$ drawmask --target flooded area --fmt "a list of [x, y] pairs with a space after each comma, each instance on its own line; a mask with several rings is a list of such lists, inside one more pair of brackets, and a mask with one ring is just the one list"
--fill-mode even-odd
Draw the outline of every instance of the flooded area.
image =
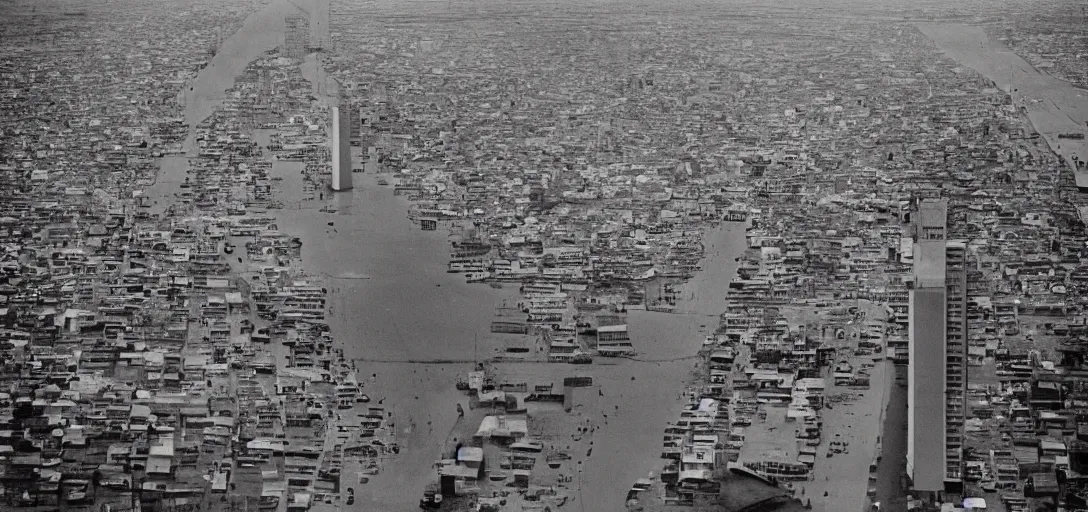
[[302, 200], [301, 162], [276, 162], [272, 175], [285, 177], [281, 184], [288, 207], [275, 212], [279, 228], [303, 240], [303, 268], [330, 289], [330, 326], [334, 335], [343, 342], [346, 358], [353, 359], [371, 397], [393, 414], [401, 454], [383, 464], [382, 471], [358, 491], [360, 504], [402, 510], [419, 500], [415, 492], [407, 493], [403, 489], [420, 489], [433, 478], [431, 464], [441, 453], [446, 438], [457, 419], [456, 403], [468, 401], [454, 386], [458, 375], [472, 369], [472, 362], [450, 363], [444, 361], [471, 360], [476, 352], [482, 361], [495, 353], [488, 327], [496, 309], [516, 295], [516, 288], [499, 290], [466, 283], [462, 275], [446, 273], [447, 235], [443, 231], [423, 232], [406, 217], [408, 202], [388, 188], [378, 186], [373, 176], [356, 175], [357, 186], [350, 192], [337, 193], [330, 201]]
[[[1012, 96], [1014, 105], [1025, 112], [1033, 127], [1076, 173], [1078, 187], [1088, 187], [1088, 169], [1084, 169], [1083, 162], [1088, 162], [1088, 139], [1075, 139], [1070, 137], [1077, 133], [1082, 137], [1088, 134], [1088, 91], [1039, 71], [999, 41], [989, 38], [982, 27], [957, 24], [927, 24], [919, 24], [920, 30], [951, 58], [977, 72], [993, 82], [1004, 92]], [[1077, 161], [1082, 163], [1078, 171]]]
[[[433, 462], [455, 443], [456, 433], [475, 428], [458, 415], [456, 405], [469, 406], [469, 399], [453, 385], [475, 362], [501, 355], [502, 337], [488, 332], [498, 308], [513, 307], [518, 299], [516, 284], [502, 289], [465, 283], [463, 275], [447, 273], [448, 227], [427, 233], [406, 217], [411, 203], [380, 184], [376, 175], [355, 173], [356, 188], [346, 192], [306, 190], [301, 163], [278, 161], [272, 167], [286, 208], [275, 212], [279, 229], [302, 239], [303, 268], [329, 289], [330, 328], [343, 341], [346, 357], [353, 360], [373, 399], [392, 413], [400, 454], [383, 462], [380, 472], [358, 491], [358, 504], [382, 509], [409, 510], [419, 499], [404, 489], [421, 489], [434, 479]], [[661, 429], [680, 412], [685, 385], [689, 383], [701, 341], [714, 328], [726, 302], [724, 291], [736, 271], [736, 259], [744, 250], [744, 224], [726, 223], [708, 233], [706, 270], [682, 287], [681, 315], [636, 311], [628, 315], [639, 360], [608, 361], [590, 368], [542, 363], [497, 363], [498, 371], [528, 381], [551, 381], [577, 375], [592, 375], [598, 396], [585, 399], [572, 415], [556, 416], [555, 422], [573, 427], [584, 420], [594, 423], [596, 448], [577, 458], [579, 496], [586, 510], [612, 510], [622, 508], [626, 489], [636, 479], [660, 470], [659, 445]], [[336, 83], [326, 77], [313, 53], [300, 65], [301, 74], [314, 85], [314, 92], [326, 106], [336, 101]], [[646, 403], [673, 405], [645, 408]]]
[[235, 80], [255, 58], [283, 43], [284, 17], [295, 8], [283, 0], [277, 0], [272, 2], [265, 8], [247, 18], [242, 28], [225, 41], [220, 49], [206, 66], [188, 85], [184, 92], [185, 120], [191, 126], [196, 126], [210, 115], [221, 105], [224, 91], [233, 86]]
[[[346, 193], [317, 192], [319, 199], [306, 199], [299, 162], [275, 162], [272, 175], [280, 177], [286, 208], [276, 212], [278, 228], [303, 240], [303, 268], [329, 287], [332, 332], [344, 341], [346, 356], [354, 360], [371, 396], [393, 414], [401, 453], [383, 463], [381, 471], [359, 490], [358, 504], [392, 510], [409, 510], [419, 498], [403, 489], [420, 489], [433, 479], [433, 462], [455, 443], [456, 431], [475, 428], [457, 416], [456, 405], [468, 406], [469, 399], [453, 386], [459, 376], [473, 368], [472, 360], [483, 360], [501, 354], [502, 337], [487, 330], [498, 308], [516, 303], [516, 285], [500, 289], [465, 282], [462, 276], [445, 272], [449, 238], [444, 230], [425, 232], [407, 218], [408, 201], [379, 184], [375, 176], [355, 173], [356, 188]], [[496, 363], [497, 371], [530, 382], [551, 381], [577, 375], [592, 375], [597, 395], [585, 399], [572, 415], [557, 416], [554, 421], [571, 427], [587, 419], [596, 426], [592, 455], [576, 457], [586, 510], [614, 510], [623, 506], [625, 489], [636, 479], [660, 470], [659, 449], [661, 428], [676, 417], [684, 403], [680, 399], [695, 367], [695, 356], [705, 335], [712, 331], [725, 304], [724, 287], [716, 284], [735, 275], [736, 259], [744, 249], [744, 225], [726, 223], [708, 233], [706, 269], [684, 287], [682, 307], [687, 315], [636, 311], [629, 314], [633, 342], [639, 353], [635, 360], [619, 359], [585, 367], [539, 363]], [[663, 404], [648, 409], [646, 403]]]
[[[516, 287], [498, 289], [465, 283], [462, 275], [446, 273], [447, 230], [425, 232], [407, 218], [409, 202], [378, 183], [374, 175], [356, 174], [356, 189], [342, 193], [308, 190], [302, 178], [302, 162], [275, 161], [272, 170], [284, 208], [273, 212], [279, 229], [302, 240], [302, 269], [329, 290], [330, 328], [343, 344], [346, 358], [354, 360], [373, 400], [391, 412], [401, 453], [387, 461], [358, 495], [360, 505], [393, 510], [410, 510], [419, 497], [414, 493], [433, 479], [432, 462], [443, 454], [460, 422], [455, 405], [469, 400], [453, 386], [459, 375], [472, 369], [474, 360], [485, 360], [499, 353], [501, 342], [487, 330], [498, 309], [516, 303]], [[631, 312], [632, 339], [641, 360], [615, 360], [588, 370], [545, 364], [502, 364], [527, 379], [537, 373], [543, 380], [590, 373], [596, 381], [597, 399], [585, 401], [568, 422], [588, 420], [597, 425], [595, 455], [587, 454], [578, 461], [582, 506], [587, 510], [613, 510], [622, 507], [625, 490], [635, 480], [661, 469], [658, 450], [661, 428], [678, 414], [702, 339], [715, 327], [717, 315], [725, 309], [725, 288], [736, 272], [736, 260], [744, 248], [744, 225], [727, 223], [709, 233], [706, 269], [681, 289], [683, 314]], [[250, 17], [184, 91], [186, 121], [194, 127], [221, 105], [223, 94], [251, 61], [283, 42], [283, 18], [298, 7], [278, 0]], [[148, 191], [162, 211], [186, 178], [187, 156], [163, 157], [157, 183]], [[303, 76], [314, 84], [314, 93], [327, 105], [336, 101], [337, 84], [325, 75], [315, 54], [309, 54], [299, 68]], [[268, 144], [268, 133], [257, 129], [253, 137], [262, 147]], [[192, 131], [184, 147], [191, 152], [196, 148]], [[644, 408], [645, 403], [673, 405]]]
[[1088, 65], [1083, 46], [1088, 9], [1067, 2], [877, 3], [491, 2], [276, 0], [55, 3], [14, 0], [5, 4], [0, 220], [0, 346], [7, 386], [0, 390], [3, 503], [32, 510], [310, 511], [657, 512], [672, 510], [747, 512], [958, 510], [989, 502], [996, 511], [1069, 507], [1088, 500], [1088, 485], [1065, 474], [1088, 450], [1068, 433], [1088, 429], [1087, 387], [1088, 287]]
[[638, 354], [634, 360], [622, 360], [613, 366], [600, 366], [593, 369], [594, 381], [600, 383], [600, 397], [582, 413], [600, 420], [594, 436], [593, 455], [585, 461], [581, 498], [586, 511], [622, 510], [625, 491], [635, 480], [659, 473], [663, 465], [660, 455], [662, 432], [668, 422], [675, 421], [688, 401], [684, 394], [692, 380], [698, 360], [696, 356], [706, 335], [714, 331], [727, 302], [726, 283], [736, 275], [737, 259], [745, 250], [745, 228], [743, 223], [724, 223], [709, 231], [705, 239], [707, 254], [702, 271], [682, 287], [684, 300], [677, 305], [687, 314], [676, 314], [636, 311], [629, 314], [631, 337]]
[[[476, 363], [502, 354], [503, 338], [488, 331], [498, 309], [514, 307], [519, 297], [515, 285], [500, 289], [465, 282], [463, 276], [446, 272], [451, 225], [435, 231], [423, 231], [406, 216], [411, 203], [380, 183], [377, 175], [356, 173], [354, 190], [334, 194], [303, 180], [303, 162], [275, 161], [271, 171], [283, 209], [273, 210], [278, 229], [302, 240], [302, 271], [328, 290], [329, 323], [375, 403], [386, 409], [400, 450], [396, 457], [383, 458], [378, 471], [359, 487], [358, 505], [385, 510], [410, 510], [417, 504], [417, 492], [434, 479], [433, 462], [475, 426], [457, 412], [457, 406], [470, 407], [469, 400], [453, 383]], [[662, 468], [659, 449], [662, 428], [675, 419], [688, 401], [688, 388], [697, 374], [698, 352], [705, 337], [713, 332], [728, 301], [726, 293], [745, 248], [745, 223], [724, 223], [706, 233], [706, 258], [695, 278], [679, 287], [676, 314], [632, 310], [627, 316], [636, 357], [600, 361], [590, 368], [542, 363], [496, 363], [497, 371], [524, 381], [549, 382], [572, 376], [591, 376], [595, 384], [570, 413], [537, 412], [542, 438], [561, 446], [564, 432], [577, 432], [579, 425], [592, 425], [592, 435], [572, 437], [585, 448], [571, 458], [568, 474], [581, 510], [617, 510], [623, 508], [625, 491], [636, 479], [651, 477]], [[222, 103], [223, 93], [252, 60], [283, 41], [283, 17], [296, 7], [278, 1], [250, 17], [185, 92], [186, 120], [194, 127]], [[163, 210], [186, 178], [187, 156], [163, 157], [159, 179], [149, 192]], [[336, 103], [338, 85], [325, 74], [317, 54], [308, 54], [298, 69], [325, 107]], [[252, 135], [261, 147], [268, 146], [270, 132], [256, 129]], [[195, 138], [191, 132], [185, 150], [195, 150]]]
[[182, 147], [188, 156], [168, 156], [161, 158], [160, 167], [153, 186], [145, 192], [157, 205], [151, 210], [158, 213], [165, 209], [184, 182], [189, 158], [196, 150], [196, 127], [207, 118], [222, 104], [224, 92], [233, 86], [236, 80], [253, 60], [283, 43], [284, 35], [284, 16], [301, 9], [285, 0], [273, 0], [261, 10], [248, 16], [240, 29], [225, 40], [208, 64], [198, 72], [196, 77], [187, 82], [177, 98], [184, 109], [184, 119], [189, 128], [189, 133]]

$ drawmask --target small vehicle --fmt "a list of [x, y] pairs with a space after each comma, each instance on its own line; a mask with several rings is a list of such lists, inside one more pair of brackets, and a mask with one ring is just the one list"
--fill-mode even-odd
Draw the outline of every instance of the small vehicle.
[[86, 503], [89, 499], [89, 497], [85, 491], [77, 490], [72, 490], [67, 494], [66, 499], [67, 504], [79, 504]]
[[441, 507], [443, 498], [440, 492], [435, 489], [427, 489], [424, 493], [423, 497], [420, 500], [420, 507], [424, 509], [437, 509]]

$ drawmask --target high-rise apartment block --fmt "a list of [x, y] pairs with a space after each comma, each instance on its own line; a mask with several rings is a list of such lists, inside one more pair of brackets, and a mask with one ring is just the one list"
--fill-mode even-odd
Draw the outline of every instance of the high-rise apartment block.
[[362, 135], [362, 116], [357, 106], [353, 105], [349, 107], [350, 113], [349, 125], [350, 143], [354, 146], [360, 146]]
[[923, 199], [918, 203], [915, 215], [913, 251], [913, 278], [909, 295], [909, 335], [907, 471], [915, 491], [934, 493], [959, 491], [962, 485], [964, 431], [967, 375], [966, 270], [966, 243], [947, 239], [948, 201], [940, 199]]
[[308, 17], [297, 14], [285, 16], [285, 55], [291, 58], [301, 58], [305, 56], [310, 38], [310, 25]]

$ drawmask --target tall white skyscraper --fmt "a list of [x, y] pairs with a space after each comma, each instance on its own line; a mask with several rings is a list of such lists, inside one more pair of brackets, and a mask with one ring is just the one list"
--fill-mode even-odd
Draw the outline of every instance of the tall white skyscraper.
[[348, 190], [352, 188], [352, 171], [350, 142], [350, 123], [348, 118], [343, 116], [350, 116], [348, 108], [334, 107], [332, 113], [331, 145], [332, 171], [332, 190], [337, 191]]

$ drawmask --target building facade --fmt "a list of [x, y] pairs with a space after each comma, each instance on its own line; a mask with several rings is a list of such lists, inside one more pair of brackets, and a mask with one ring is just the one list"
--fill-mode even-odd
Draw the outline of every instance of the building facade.
[[945, 491], [957, 492], [962, 484], [964, 422], [965, 418], [967, 357], [966, 296], [966, 243], [947, 239], [947, 200], [925, 199], [918, 203], [915, 219], [913, 251], [913, 276], [909, 293], [908, 445], [907, 450], [907, 468], [914, 490], [937, 494]]
[[285, 16], [285, 52], [288, 57], [293, 58], [302, 58], [307, 52], [307, 48], [310, 34], [309, 19], [299, 14]]

